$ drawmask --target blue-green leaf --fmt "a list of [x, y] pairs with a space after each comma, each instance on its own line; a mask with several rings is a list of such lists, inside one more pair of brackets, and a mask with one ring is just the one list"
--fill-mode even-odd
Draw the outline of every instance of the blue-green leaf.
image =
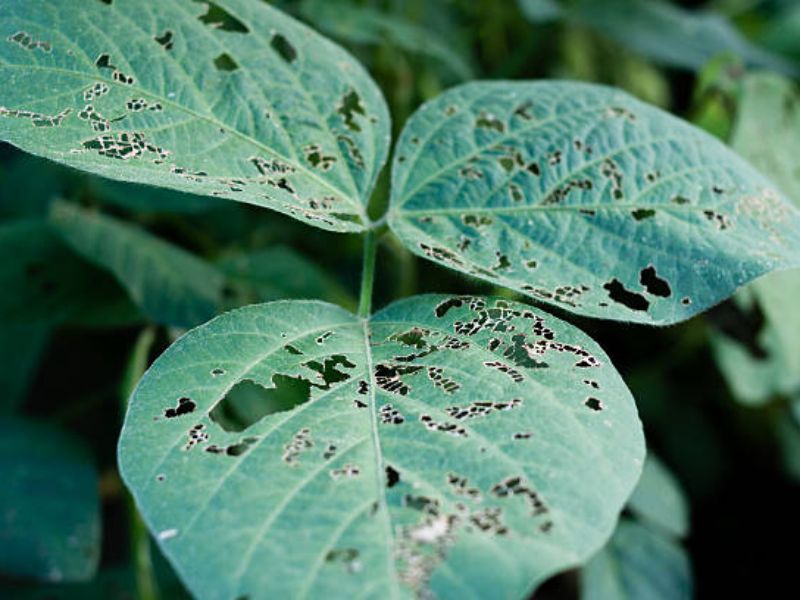
[[[743, 315], [761, 315], [761, 325], [748, 344], [743, 344], [723, 332], [716, 332], [712, 338], [716, 358], [736, 398], [746, 404], [761, 404], [776, 395], [788, 395], [800, 392], [800, 303], [800, 270], [769, 274], [736, 295], [735, 302]], [[742, 82], [739, 105], [731, 143], [733, 147], [774, 180], [796, 205], [800, 207], [800, 97], [793, 83], [776, 75], [757, 74], [748, 77]]]
[[657, 532], [629, 520], [622, 520], [608, 546], [595, 556], [582, 571], [581, 583], [582, 589], [581, 600], [691, 600], [693, 593], [690, 563], [685, 551], [675, 542]]
[[678, 538], [685, 537], [689, 530], [689, 521], [688, 508], [683, 493], [678, 482], [655, 455], [649, 454], [645, 462], [641, 478], [628, 502], [628, 509], [640, 519], [652, 526], [659, 527], [666, 533]]
[[160, 323], [178, 326], [192, 326], [211, 318], [219, 306], [225, 278], [214, 267], [201, 259], [142, 230], [113, 218], [83, 209], [64, 201], [52, 205], [50, 221], [67, 244], [90, 261], [111, 272], [128, 291], [133, 299], [151, 319]]
[[45, 222], [36, 220], [19, 220], [0, 223], [0, 255], [11, 258], [0, 262], [0, 289], [9, 291], [0, 295], [0, 323], [19, 325], [56, 325], [83, 315], [112, 299], [117, 291], [112, 280], [80, 259], [61, 242], [55, 232]]
[[357, 232], [368, 222], [365, 206], [388, 150], [389, 118], [384, 99], [362, 67], [342, 49], [264, 2], [249, 0], [220, 0], [210, 3], [188, 0], [144, 0], [86, 1], [7, 0], [0, 7], [0, 138], [26, 151], [113, 179], [139, 182], [199, 194], [212, 195], [272, 208], [326, 229]]
[[316, 264], [291, 248], [277, 245], [252, 252], [232, 254], [221, 259], [216, 265], [228, 276], [230, 286], [237, 288], [243, 298], [251, 303], [280, 299], [323, 299], [350, 308], [355, 308], [355, 299], [337, 281]]
[[[251, 306], [227, 313], [185, 335], [152, 365], [131, 399], [119, 446], [120, 469], [147, 523], [192, 593], [199, 598], [410, 597], [523, 597], [549, 575], [584, 561], [606, 541], [640, 472], [644, 451], [641, 428], [630, 394], [601, 348], [574, 327], [524, 305], [498, 299], [429, 296], [400, 301], [364, 321], [335, 306], [318, 302], [290, 301]], [[246, 422], [230, 419], [230, 396], [243, 390], [270, 398], [300, 396], [277, 412], [244, 415]]]
[[85, 581], [94, 575], [100, 555], [100, 521], [96, 474], [86, 451], [76, 440], [60, 431], [38, 423], [3, 417], [0, 421], [0, 471], [3, 475], [3, 483], [0, 487], [0, 572], [8, 576], [34, 578], [51, 582], [70, 581]]
[[444, 265], [583, 315], [666, 325], [685, 319], [724, 299], [743, 284], [770, 271], [800, 266], [800, 214], [764, 176], [718, 141], [697, 128], [619, 91], [598, 85], [547, 81], [539, 82], [476, 82], [453, 88], [422, 107], [407, 123], [398, 143], [393, 168], [390, 226], [412, 251]]

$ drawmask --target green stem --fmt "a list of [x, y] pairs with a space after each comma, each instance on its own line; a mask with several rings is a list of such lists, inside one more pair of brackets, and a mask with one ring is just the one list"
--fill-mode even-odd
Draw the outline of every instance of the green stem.
[[160, 595], [152, 561], [150, 538], [148, 531], [130, 496], [128, 501], [130, 513], [129, 521], [131, 540], [131, 548], [138, 600], [160, 600]]
[[[152, 561], [150, 536], [143, 520], [137, 509], [131, 495], [126, 493], [129, 518], [130, 544], [138, 600], [160, 600], [160, 595]], [[156, 337], [156, 329], [151, 326], [144, 329], [140, 334], [135, 344], [124, 373], [120, 389], [122, 400], [123, 415], [127, 409], [127, 403], [137, 384], [143, 375], [149, 363], [149, 354], [154, 344]]]
[[358, 312], [358, 316], [362, 318], [366, 318], [370, 317], [375, 267], [377, 243], [378, 232], [374, 229], [370, 229], [365, 233], [364, 238], [362, 270], [362, 276]]

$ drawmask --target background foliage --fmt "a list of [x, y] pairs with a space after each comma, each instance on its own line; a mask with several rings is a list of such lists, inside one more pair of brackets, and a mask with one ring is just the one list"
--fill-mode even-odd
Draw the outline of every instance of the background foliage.
[[[21, 154], [5, 144], [0, 147], [0, 285], [0, 430], [0, 465], [16, 465], [0, 494], [0, 590], [13, 597], [176, 597], [185, 593], [148, 538], [120, 483], [114, 454], [124, 402], [143, 369], [183, 331], [230, 307], [279, 298], [317, 298], [353, 308], [359, 273], [360, 239], [315, 230], [282, 215], [241, 204], [102, 180]], [[636, 398], [650, 446], [680, 483], [651, 463], [611, 544], [581, 572], [560, 576], [536, 593], [540, 598], [573, 598], [591, 589], [601, 597], [685, 597], [693, 583], [697, 596], [760, 593], [766, 585], [791, 586], [791, 555], [782, 550], [800, 531], [794, 510], [800, 498], [800, 318], [798, 272], [785, 272], [761, 279], [703, 316], [664, 330], [560, 315], [590, 333], [614, 361]], [[800, 7], [789, 0], [720, 0], [706, 4], [619, 0], [434, 0], [289, 0], [273, 3], [344, 45], [365, 65], [387, 96], [395, 135], [418, 105], [452, 85], [472, 79], [564, 78], [611, 84], [692, 121], [730, 144], [800, 203], [800, 112], [795, 79], [800, 68]], [[380, 248], [375, 305], [423, 291], [498, 293], [496, 289], [416, 258], [390, 236]], [[16, 511], [20, 496], [45, 502], [48, 494], [74, 498], [82, 510], [55, 515], [52, 524], [35, 518], [48, 507], [31, 505], [32, 516]], [[58, 473], [32, 482], [29, 472], [50, 453], [63, 462]], [[382, 213], [388, 200], [388, 180], [384, 173], [372, 211]], [[48, 442], [29, 447], [12, 436], [28, 429]], [[14, 560], [37, 556], [26, 573]], [[24, 523], [28, 535], [14, 537]], [[46, 538], [56, 535], [63, 547]]]

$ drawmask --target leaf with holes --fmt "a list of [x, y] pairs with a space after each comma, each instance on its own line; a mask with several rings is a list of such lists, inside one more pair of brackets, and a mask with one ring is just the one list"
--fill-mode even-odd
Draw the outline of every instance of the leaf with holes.
[[32, 153], [114, 179], [139, 182], [199, 194], [217, 196], [272, 208], [326, 229], [341, 231], [360, 231], [368, 221], [364, 208], [388, 150], [389, 118], [384, 99], [362, 67], [342, 49], [262, 1], [220, 0], [216, 2], [143, 0], [83, 1], [10, 0], [0, 6], [0, 138]]
[[[712, 338], [712, 345], [719, 365], [737, 399], [746, 404], [761, 404], [776, 395], [788, 395], [800, 392], [800, 305], [797, 300], [800, 295], [800, 270], [769, 274], [737, 294], [733, 300], [740, 313], [731, 331], [717, 331]], [[746, 78], [742, 83], [739, 105], [731, 143], [733, 147], [769, 175], [796, 204], [800, 207], [800, 96], [792, 82], [772, 74], [757, 74]], [[754, 322], [753, 331], [741, 336], [742, 324]]]
[[224, 279], [221, 273], [203, 260], [144, 231], [108, 216], [90, 212], [65, 202], [59, 202], [52, 205], [50, 221], [66, 243], [89, 260], [112, 273], [128, 291], [132, 299], [156, 322], [178, 326], [193, 326], [211, 318], [220, 304]]
[[[428, 296], [401, 301], [365, 320], [322, 302], [290, 301], [250, 306], [221, 316], [184, 336], [155, 363], [132, 396], [119, 446], [120, 469], [149, 526], [190, 590], [199, 597], [404, 597], [433, 593], [440, 597], [522, 597], [550, 574], [578, 564], [603, 545], [640, 473], [644, 453], [642, 431], [630, 393], [599, 346], [573, 327], [527, 306], [499, 299]], [[272, 410], [255, 411], [246, 396], [260, 393]]]
[[722, 300], [746, 282], [772, 270], [800, 266], [800, 213], [757, 171], [710, 135], [622, 92], [597, 85], [566, 82], [477, 82], [451, 89], [422, 107], [407, 123], [398, 144], [392, 174], [391, 227], [413, 252], [442, 264], [583, 315], [666, 325], [685, 319]]
[[45, 581], [84, 581], [94, 576], [100, 556], [100, 521], [96, 474], [85, 448], [70, 436], [61, 431], [39, 423], [3, 417], [0, 421], [0, 471], [3, 475], [3, 484], [0, 489], [0, 573], [8, 576], [33, 578]]

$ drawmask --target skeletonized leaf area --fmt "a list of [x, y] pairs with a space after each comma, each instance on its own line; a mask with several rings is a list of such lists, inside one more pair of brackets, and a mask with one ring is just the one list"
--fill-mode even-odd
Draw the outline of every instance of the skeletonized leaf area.
[[[521, 597], [550, 574], [583, 561], [605, 542], [640, 472], [644, 451], [641, 428], [631, 395], [601, 348], [574, 327], [529, 307], [501, 299], [425, 296], [398, 302], [365, 321], [337, 307], [319, 302], [290, 301], [251, 306], [230, 312], [186, 334], [154, 364], [133, 395], [120, 442], [120, 467], [153, 533], [193, 593], [202, 598], [355, 597]], [[252, 401], [259, 389], [265, 395], [262, 405]]]
[[269, 207], [329, 230], [358, 231], [368, 222], [365, 205], [388, 150], [389, 118], [384, 99], [362, 67], [345, 50], [263, 2], [254, 0], [219, 0], [211, 3], [194, 0], [62, 0], [8, 0], [0, 4], [0, 138], [35, 154], [114, 179], [139, 182]]
[[770, 271], [800, 266], [800, 214], [765, 177], [716, 139], [689, 124], [620, 91], [590, 83], [546, 82], [475, 82], [451, 89], [421, 108], [406, 125], [397, 146], [392, 175], [391, 226], [409, 248], [421, 256], [582, 315], [657, 324], [675, 323], [722, 301], [743, 284]]

